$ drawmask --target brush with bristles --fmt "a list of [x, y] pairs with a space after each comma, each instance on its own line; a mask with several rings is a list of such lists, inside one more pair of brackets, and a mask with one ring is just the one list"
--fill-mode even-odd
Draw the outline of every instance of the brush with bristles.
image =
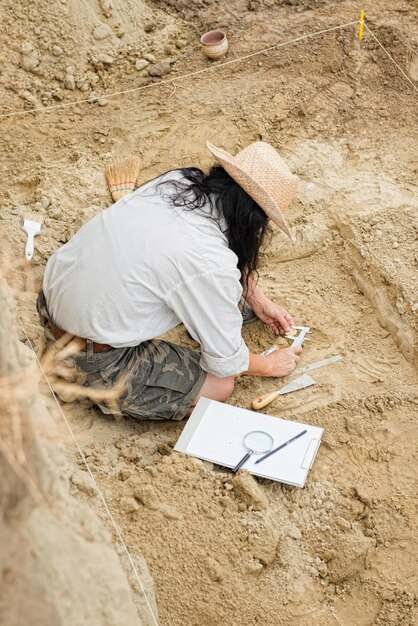
[[131, 193], [136, 187], [141, 165], [139, 157], [132, 155], [126, 155], [128, 156], [118, 158], [109, 163], [105, 169], [105, 175], [112, 198], [116, 202], [129, 193]]
[[36, 213], [28, 212], [26, 217], [24, 218], [24, 222], [22, 228], [27, 234], [27, 240], [25, 248], [25, 256], [28, 261], [32, 260], [34, 252], [34, 237], [40, 233], [43, 220], [43, 217]]

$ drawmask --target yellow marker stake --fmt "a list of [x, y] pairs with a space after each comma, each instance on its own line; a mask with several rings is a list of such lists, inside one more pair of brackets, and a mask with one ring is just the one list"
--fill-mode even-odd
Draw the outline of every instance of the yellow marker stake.
[[361, 41], [363, 37], [364, 16], [364, 10], [362, 10], [360, 14], [360, 23], [359, 28], [358, 39]]

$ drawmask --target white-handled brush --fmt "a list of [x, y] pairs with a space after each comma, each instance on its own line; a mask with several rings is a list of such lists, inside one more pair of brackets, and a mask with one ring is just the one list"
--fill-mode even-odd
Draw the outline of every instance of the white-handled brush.
[[38, 215], [30, 215], [30, 217], [24, 219], [24, 223], [22, 229], [27, 235], [27, 240], [25, 248], [25, 256], [28, 261], [32, 260], [34, 252], [34, 237], [41, 232], [42, 217]]

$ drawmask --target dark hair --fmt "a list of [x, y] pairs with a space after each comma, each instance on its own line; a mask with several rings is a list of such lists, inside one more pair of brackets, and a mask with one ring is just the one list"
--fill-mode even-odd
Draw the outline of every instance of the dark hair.
[[225, 170], [221, 165], [214, 165], [208, 174], [197, 168], [185, 168], [181, 170], [185, 180], [164, 180], [163, 185], [169, 184], [173, 190], [169, 195], [170, 199], [174, 206], [181, 207], [191, 210], [199, 209], [208, 204], [210, 208], [210, 217], [216, 220], [220, 219], [214, 209], [213, 202], [220, 213], [224, 216], [228, 229], [226, 233], [230, 249], [238, 256], [238, 268], [241, 272], [241, 281], [244, 273], [250, 274], [256, 274], [259, 260], [259, 252], [268, 228], [268, 217], [263, 210]]

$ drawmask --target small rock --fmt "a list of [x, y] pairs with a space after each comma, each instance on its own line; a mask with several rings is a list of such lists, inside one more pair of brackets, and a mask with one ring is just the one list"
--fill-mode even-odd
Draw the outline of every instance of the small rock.
[[[127, 445], [128, 446], [125, 446], [121, 449], [120, 456], [128, 460], [136, 460], [137, 458], [137, 451], [131, 447]], [[103, 137], [100, 135], [96, 135], [95, 140], [99, 142]], [[100, 98], [96, 98], [95, 102], [98, 102]]]
[[49, 207], [50, 203], [49, 199], [45, 196], [42, 196], [40, 200], [41, 206], [44, 210], [45, 210]]
[[153, 20], [148, 20], [144, 25], [144, 31], [147, 33], [152, 32], [156, 29], [157, 25], [157, 23]]
[[171, 66], [169, 62], [162, 62], [153, 66], [148, 70], [148, 74], [153, 77], [162, 77], [170, 73], [171, 69]]
[[20, 66], [25, 70], [29, 72], [33, 72], [38, 66], [40, 61], [38, 56], [36, 52], [33, 51], [29, 54], [22, 54], [20, 61]]
[[274, 561], [276, 557], [278, 543], [279, 539], [277, 530], [271, 526], [265, 526], [259, 535], [253, 537], [251, 548], [252, 556], [253, 558], [258, 560], [264, 565], [271, 565]]
[[30, 92], [28, 90], [24, 90], [19, 94], [25, 101], [33, 106], [36, 106], [37, 104], [37, 100], [35, 96]]
[[380, 399], [376, 401], [376, 407], [379, 412], [383, 414], [385, 410], [385, 407], [383, 401]]
[[222, 566], [215, 559], [211, 557], [207, 557], [205, 560], [205, 566], [208, 572], [210, 579], [215, 582], [219, 582], [224, 579], [224, 575]]
[[157, 494], [152, 486], [148, 484], [137, 485], [134, 489], [134, 495], [137, 500], [141, 501], [144, 505], [152, 510], [158, 510], [160, 507], [160, 500]]
[[374, 540], [365, 536], [360, 528], [353, 528], [350, 533], [345, 536], [344, 541], [340, 543], [338, 551], [336, 551], [335, 557], [330, 560], [327, 565], [328, 571], [327, 575], [331, 583], [340, 584], [344, 581], [352, 578], [365, 570], [369, 554], [374, 545]]
[[327, 576], [328, 570], [328, 569], [325, 563], [322, 563], [318, 565], [317, 568], [318, 573], [321, 578], [325, 578]]
[[140, 71], [144, 69], [149, 65], [149, 61], [148, 61], [144, 59], [137, 59], [135, 63], [135, 69], [139, 71]]
[[113, 4], [112, 0], [100, 0], [100, 5], [103, 13], [107, 18], [111, 17], [111, 16], [113, 12]]
[[287, 530], [287, 536], [296, 540], [300, 540], [302, 536], [301, 531], [295, 526], [290, 526]]
[[175, 47], [169, 44], [167, 45], [166, 45], [164, 49], [164, 53], [169, 56], [174, 55], [178, 52], [177, 51]]
[[58, 57], [62, 55], [63, 54], [63, 50], [60, 46], [54, 45], [51, 51], [54, 56]]
[[109, 26], [105, 24], [101, 24], [97, 26], [96, 26], [93, 31], [93, 35], [94, 39], [98, 41], [103, 40], [110, 36], [111, 32], [111, 30]]
[[158, 443], [156, 447], [157, 447], [157, 450], [161, 455], [166, 457], [170, 455], [173, 451], [173, 449], [171, 445], [166, 443]]
[[107, 98], [101, 97], [103, 98], [99, 98], [98, 103], [98, 105], [102, 107], [107, 106], [109, 102]]
[[58, 88], [56, 88], [52, 93], [52, 97], [57, 100], [59, 101], [63, 100], [65, 95], [63, 90]]
[[361, 484], [354, 486], [354, 491], [358, 499], [364, 504], [368, 506], [371, 506], [372, 502], [372, 496], [371, 494], [367, 492], [367, 488], [362, 484]]
[[100, 53], [97, 57], [98, 62], [102, 63], [105, 65], [112, 65], [115, 60], [115, 59], [111, 54], [105, 53]]
[[253, 477], [253, 476], [244, 470], [241, 470], [231, 481], [234, 487], [234, 489], [241, 498], [247, 505], [251, 506], [256, 510], [264, 510], [268, 508], [269, 502], [267, 497], [262, 488]]
[[71, 478], [71, 482], [81, 491], [89, 495], [93, 495], [96, 491], [95, 485], [91, 477], [88, 472], [81, 470], [77, 470], [72, 474]]
[[403, 296], [399, 296], [396, 301], [395, 305], [397, 310], [400, 315], [404, 315], [406, 311], [405, 306], [404, 299], [401, 297]]
[[349, 530], [351, 529], [351, 525], [348, 520], [340, 516], [337, 516], [336, 520], [335, 520], [338, 527], [343, 530]]
[[29, 42], [23, 42], [21, 46], [21, 52], [23, 55], [27, 55], [31, 54], [34, 50], [33, 45]]
[[65, 78], [64, 85], [67, 90], [74, 90], [76, 86], [75, 83], [75, 79], [73, 75], [69, 74], [67, 74]]
[[119, 476], [122, 481], [128, 480], [132, 475], [132, 470], [131, 470], [127, 468], [120, 469]]
[[144, 59], [145, 59], [151, 63], [155, 63], [156, 59], [156, 58], [152, 53], [148, 53], [144, 55]]
[[181, 520], [184, 518], [183, 517], [182, 513], [178, 511], [173, 507], [163, 503], [159, 505], [158, 509], [162, 514], [165, 518], [172, 520]]
[[246, 562], [245, 565], [245, 569], [250, 573], [255, 574], [259, 574], [263, 569], [263, 565], [260, 561], [256, 559], [252, 559], [252, 560]]
[[119, 503], [119, 510], [124, 513], [130, 513], [138, 510], [139, 506], [136, 500], [132, 497], [126, 496], [124, 496], [120, 498]]
[[393, 250], [394, 249], [399, 248], [399, 243], [396, 241], [394, 241], [392, 245]]

